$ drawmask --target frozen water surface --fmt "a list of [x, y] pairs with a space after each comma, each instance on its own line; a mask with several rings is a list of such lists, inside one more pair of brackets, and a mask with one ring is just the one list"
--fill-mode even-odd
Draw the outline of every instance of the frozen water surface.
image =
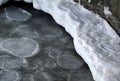
[[[80, 70], [84, 70], [85, 67], [86, 69], [86, 65], [83, 61], [80, 56], [78, 56], [74, 48], [73, 41], [73, 40], [69, 34], [65, 32], [65, 29], [64, 29], [54, 21], [52, 17], [45, 13], [41, 11], [36, 10], [32, 8], [32, 5], [18, 2], [17, 8], [16, 5], [11, 6], [7, 6], [7, 8], [0, 7], [0, 58], [0, 71], [1, 69], [0, 76], [0, 81], [85, 81], [93, 81], [93, 78], [92, 80], [86, 79], [90, 77], [92, 78], [91, 74], [86, 74], [91, 72], [89, 70], [87, 67], [87, 71], [83, 71], [83, 73], [76, 73], [76, 71]], [[21, 7], [21, 4], [25, 4], [24, 6], [22, 5]], [[21, 11], [25, 9], [25, 12]], [[30, 13], [31, 14], [33, 15], [31, 17]], [[76, 76], [77, 77], [79, 78], [77, 80]], [[19, 76], [17, 72], [19, 72]]]
[[31, 39], [25, 38], [18, 39], [16, 38], [10, 38], [8, 39], [7, 39], [2, 42], [1, 41], [1, 45], [2, 49], [7, 51], [11, 53], [16, 56], [21, 57], [30, 57], [36, 54], [37, 53], [39, 48], [38, 49], [38, 45], [37, 42]]
[[8, 19], [13, 20], [24, 21], [28, 20], [31, 16], [32, 15], [28, 12], [20, 8], [14, 6], [10, 6], [10, 7], [5, 8], [6, 15]]

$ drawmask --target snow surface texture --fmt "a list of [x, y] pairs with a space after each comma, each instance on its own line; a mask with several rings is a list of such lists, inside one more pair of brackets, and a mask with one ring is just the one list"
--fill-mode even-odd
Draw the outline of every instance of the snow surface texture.
[[33, 0], [24, 0], [27, 2], [33, 2], [33, 5], [35, 9], [37, 9], [45, 11], [47, 13], [51, 14], [57, 23], [63, 26], [70, 35], [74, 38], [74, 42], [75, 48], [78, 53], [85, 61], [88, 65], [91, 71], [95, 81], [120, 81], [120, 60], [120, 55], [119, 57], [120, 51], [120, 38], [108, 23], [98, 15], [91, 12], [84, 8], [84, 7], [73, 2], [73, 0]]

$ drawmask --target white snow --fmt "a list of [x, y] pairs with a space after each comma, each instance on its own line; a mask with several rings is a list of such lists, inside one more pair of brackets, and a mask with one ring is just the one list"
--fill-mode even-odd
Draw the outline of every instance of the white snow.
[[89, 0], [87, 1], [90, 3], [93, 1]]
[[106, 16], [107, 17], [110, 15], [112, 15], [111, 10], [110, 12], [109, 7], [105, 6], [104, 9], [104, 13]]
[[[93, 77], [95, 81], [120, 81], [120, 59], [120, 38], [117, 34], [107, 22], [98, 15], [91, 12], [86, 9], [82, 6], [77, 4], [71, 0], [33, 0], [33, 4], [34, 8], [42, 10], [45, 12], [50, 14], [54, 18], [57, 23], [64, 27], [69, 34], [73, 37], [74, 41], [75, 48], [78, 53], [84, 60], [88, 65], [92, 73]], [[107, 12], [108, 14], [108, 11]]]

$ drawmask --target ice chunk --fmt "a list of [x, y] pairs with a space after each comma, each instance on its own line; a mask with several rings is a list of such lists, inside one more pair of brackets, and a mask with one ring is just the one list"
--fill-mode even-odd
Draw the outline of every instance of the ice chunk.
[[93, 1], [89, 0], [87, 1], [90, 3]]
[[12, 55], [24, 58], [25, 57], [32, 57], [32, 56], [37, 54], [40, 48], [39, 47], [38, 43], [34, 40], [27, 38], [20, 38], [22, 39], [14, 38], [11, 38], [7, 39], [1, 42], [1, 48], [6, 51], [12, 54]]
[[22, 77], [21, 81], [34, 81], [33, 76], [32, 74], [23, 74]]
[[56, 58], [62, 54], [62, 50], [61, 49], [50, 46], [46, 47], [46, 48], [45, 52], [52, 58]]
[[78, 71], [73, 73], [69, 76], [68, 81], [94, 81], [92, 77], [90, 72], [86, 70], [80, 70], [82, 71]]
[[48, 62], [44, 65], [48, 68], [54, 68], [58, 65], [56, 65], [56, 61], [52, 59], [48, 60]]
[[62, 36], [55, 40], [53, 44], [63, 46], [70, 49], [74, 49], [74, 47], [73, 40], [71, 36], [67, 35], [63, 34], [65, 35], [62, 35]]
[[109, 9], [110, 8], [105, 6], [104, 9], [104, 13], [106, 16], [107, 17], [113, 14], [111, 12]]
[[24, 73], [29, 73], [30, 74], [36, 71], [38, 68], [39, 67], [38, 64], [37, 64], [30, 62], [29, 61], [28, 66], [24, 67]]
[[32, 26], [26, 25], [18, 25], [20, 26], [16, 27], [10, 31], [12, 32], [11, 35], [17, 34], [17, 35], [26, 37], [30, 38], [34, 38], [38, 37], [38, 35], [34, 29], [32, 28], [30, 27]]
[[38, 71], [33, 74], [33, 79], [36, 81], [49, 81], [46, 77], [45, 75], [44, 77], [40, 71]]
[[27, 11], [23, 9], [13, 6], [12, 6], [5, 8], [6, 15], [8, 19], [13, 20], [24, 21], [28, 20], [31, 16], [31, 14]]
[[0, 81], [20, 81], [20, 77], [19, 73], [18, 73], [14, 71], [4, 70], [0, 72]]
[[0, 66], [1, 68], [10, 69], [17, 69], [21, 67], [26, 67], [27, 65], [27, 63], [24, 63], [24, 60], [20, 58], [12, 56], [8, 55], [10, 56], [6, 55], [1, 55], [0, 58]]
[[47, 25], [43, 25], [45, 26], [38, 27], [40, 28], [36, 30], [37, 32], [38, 34], [39, 32], [40, 39], [44, 40], [45, 41], [50, 41], [55, 39], [55, 38], [59, 37], [63, 34], [62, 30], [58, 27], [57, 26], [53, 26], [49, 25], [50, 26]]
[[64, 52], [62, 56], [58, 57], [57, 62], [58, 65], [63, 68], [68, 69], [77, 69], [81, 67], [84, 63], [82, 59], [78, 58], [75, 56], [74, 57], [74, 53], [70, 51], [65, 51], [67, 52]]
[[[53, 68], [52, 69], [46, 69], [46, 72], [56, 77], [56, 78], [60, 78], [61, 79], [68, 77], [69, 73], [66, 69], [63, 69], [59, 67]], [[54, 81], [54, 80], [51, 80], [51, 81]], [[62, 80], [62, 81], [65, 81], [65, 80]], [[57, 80], [59, 81], [58, 79]], [[55, 80], [55, 81], [57, 81]], [[61, 80], [60, 80], [61, 81]]]

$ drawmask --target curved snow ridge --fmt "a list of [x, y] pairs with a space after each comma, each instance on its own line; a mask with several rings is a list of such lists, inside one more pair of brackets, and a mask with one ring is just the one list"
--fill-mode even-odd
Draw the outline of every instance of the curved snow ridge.
[[64, 27], [65, 27], [66, 31], [74, 38], [74, 42], [75, 48], [79, 55], [82, 56], [82, 57], [88, 65], [91, 71], [95, 81], [120, 81], [120, 77], [119, 79], [120, 73], [120, 55], [119, 57], [120, 51], [120, 39], [119, 37], [109, 24], [103, 19], [100, 16], [89, 11], [82, 6], [75, 3], [71, 0], [33, 0], [33, 4], [34, 8], [43, 10], [44, 11], [52, 15], [56, 22]]

